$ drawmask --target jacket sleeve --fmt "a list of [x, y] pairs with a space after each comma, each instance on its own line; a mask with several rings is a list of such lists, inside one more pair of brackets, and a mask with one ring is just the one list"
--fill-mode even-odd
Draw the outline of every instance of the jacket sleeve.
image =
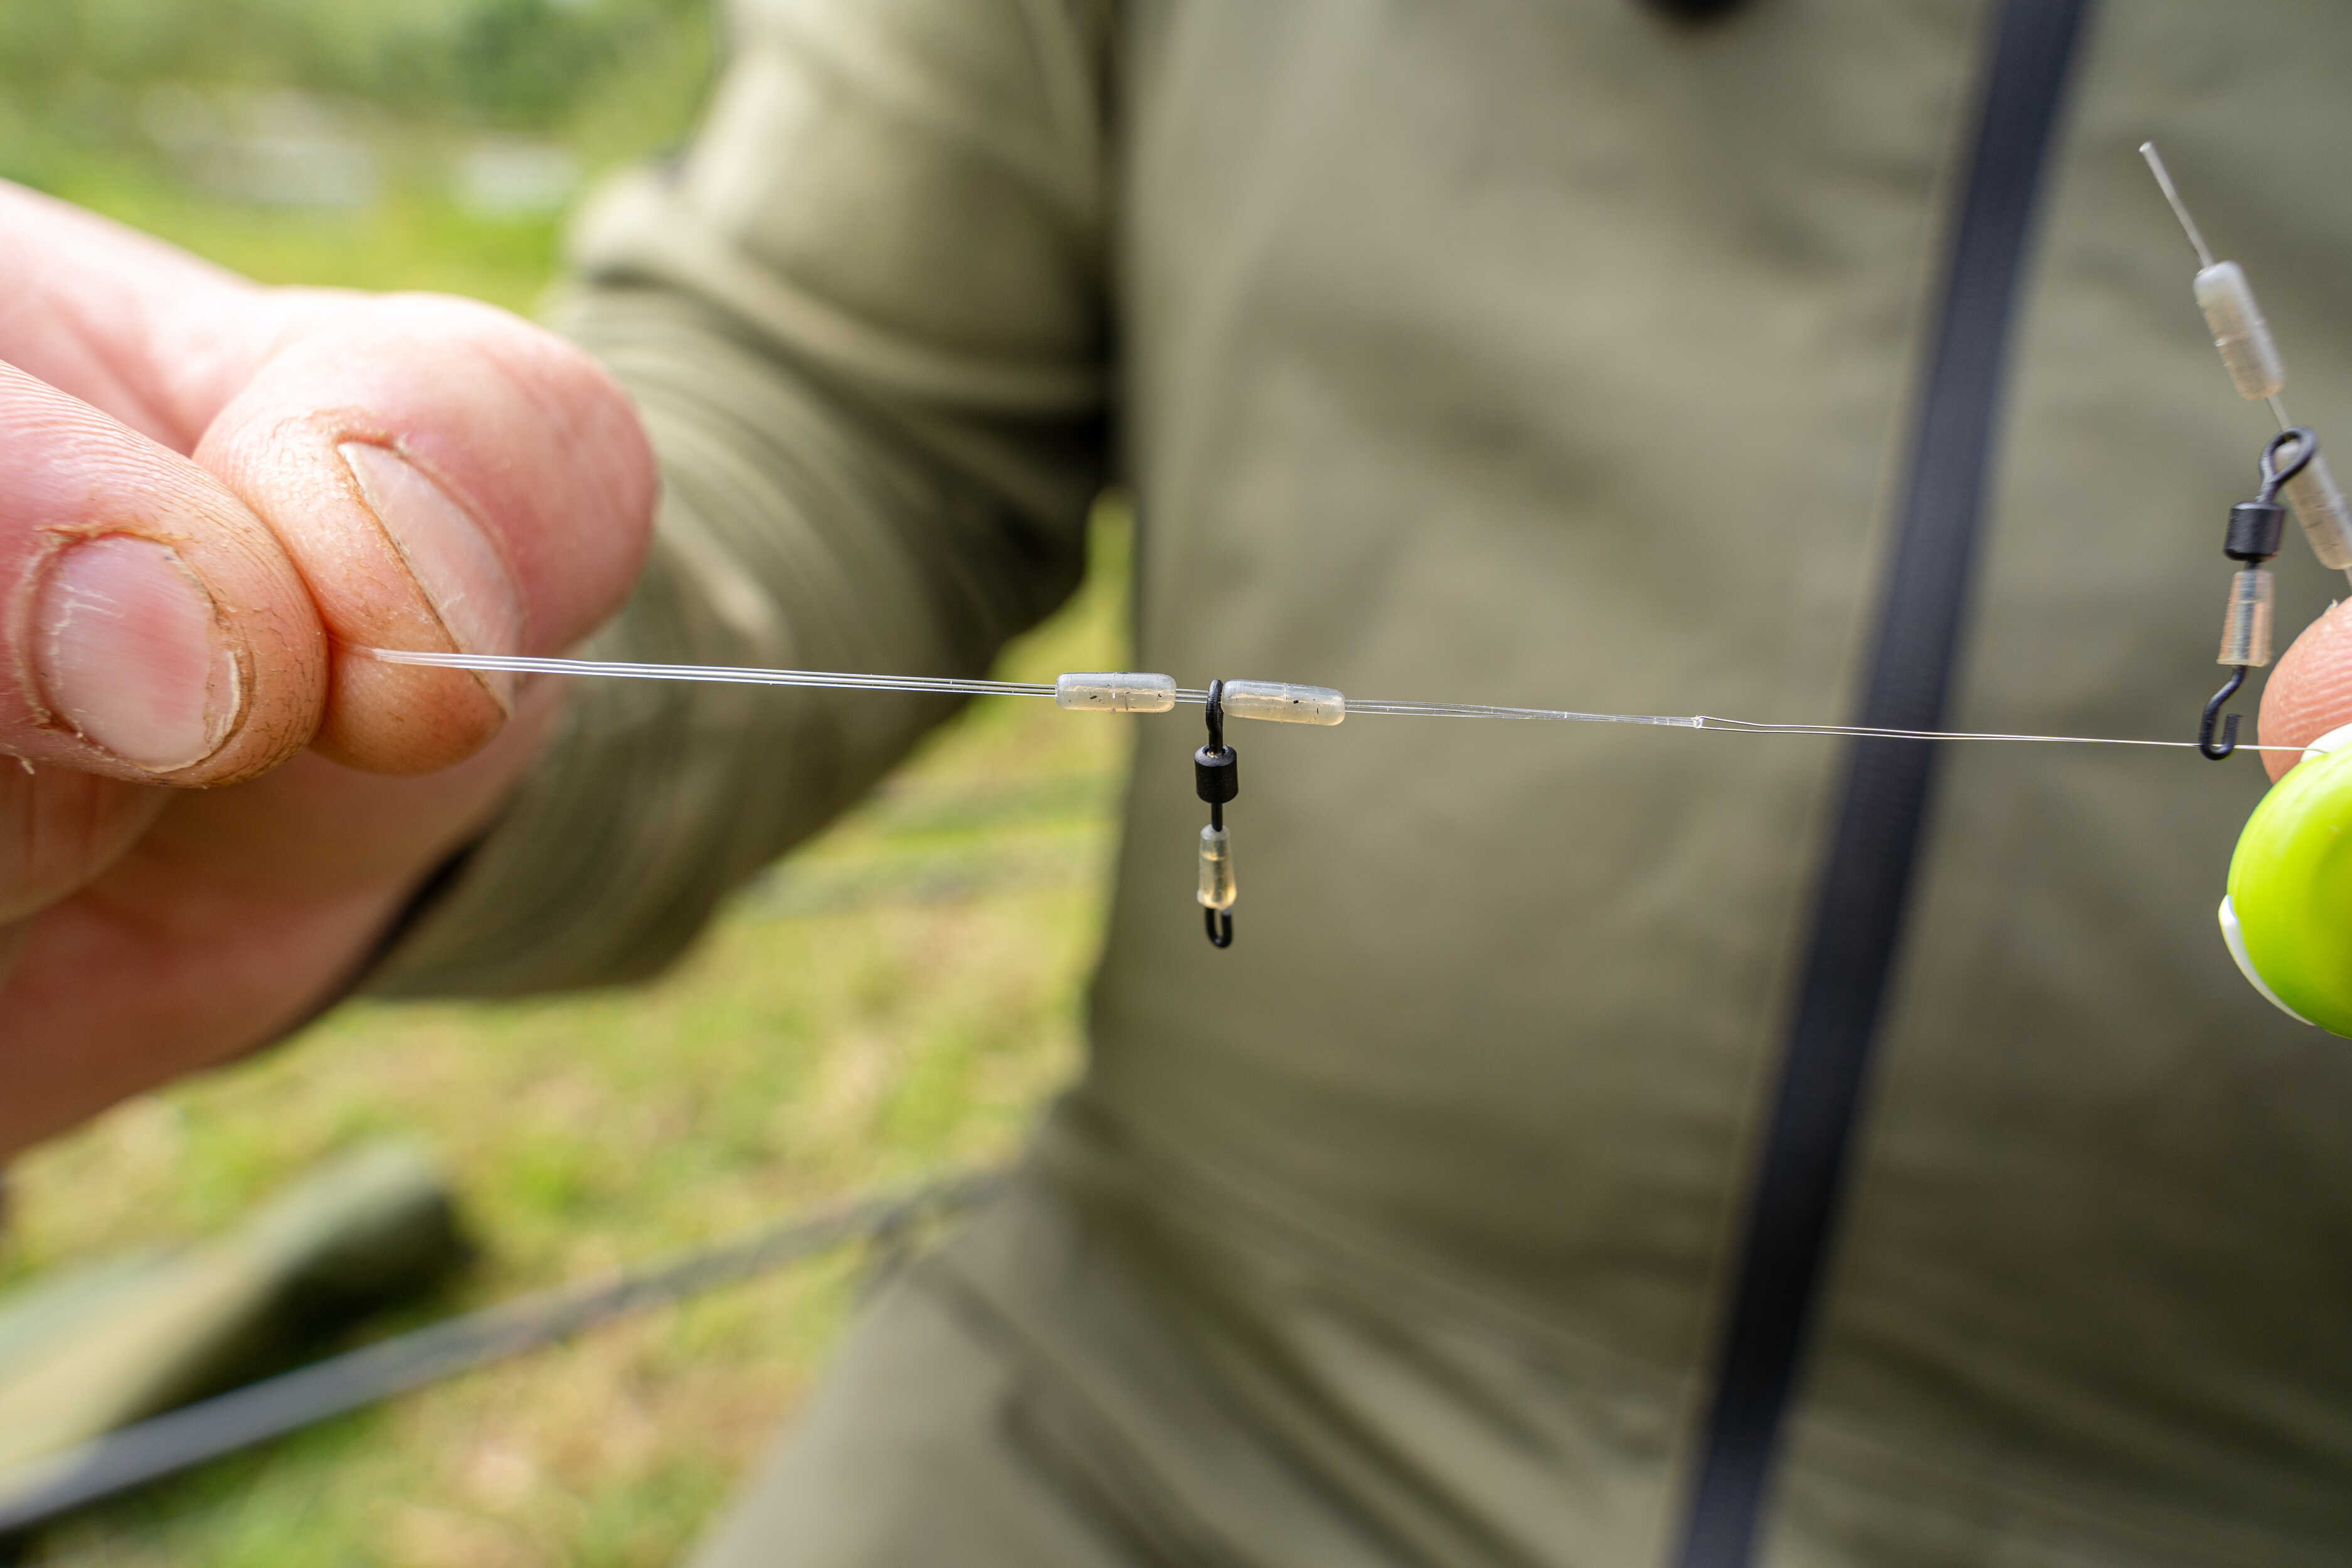
[[[736, 10], [731, 58], [695, 144], [670, 166], [631, 173], [602, 191], [579, 219], [557, 324], [605, 360], [637, 402], [661, 459], [664, 492], [652, 562], [625, 609], [583, 651], [604, 658], [950, 675], [982, 674], [997, 648], [1064, 599], [1082, 570], [1083, 515], [1099, 479], [1103, 370], [1104, 105], [1108, 8], [1087, 0], [749, 0]], [[544, 759], [428, 910], [407, 930], [368, 984], [377, 994], [507, 994], [639, 978], [677, 956], [728, 891], [860, 794], [952, 706], [940, 698], [583, 679]]]

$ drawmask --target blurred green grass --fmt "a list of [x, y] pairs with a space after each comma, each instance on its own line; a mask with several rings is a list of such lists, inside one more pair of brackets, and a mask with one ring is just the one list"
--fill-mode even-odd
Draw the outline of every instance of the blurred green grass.
[[[127, 1245], [190, 1238], [217, 1229], [328, 1155], [386, 1131], [419, 1135], [448, 1163], [485, 1257], [434, 1310], [457, 1310], [716, 1240], [845, 1192], [1007, 1152], [1078, 1058], [1083, 981], [1097, 943], [1126, 730], [1023, 699], [975, 702], [859, 811], [741, 894], [677, 971], [636, 992], [488, 1005], [351, 1005], [268, 1056], [126, 1105], [13, 1168], [0, 1284]], [[266, 280], [442, 289], [526, 308], [551, 278], [561, 219], [546, 207], [484, 212], [454, 175], [475, 149], [528, 145], [564, 154], [582, 177], [683, 135], [708, 76], [711, 28], [700, 5], [675, 0], [457, 0], [373, 9], [305, 0], [67, 0], [0, 10], [0, 174], [79, 202]], [[680, 1555], [821, 1361], [855, 1300], [856, 1266], [841, 1258], [719, 1293], [348, 1419], [93, 1514], [50, 1537], [45, 1560], [80, 1564], [644, 1565]], [[286, 90], [330, 146], [367, 148], [367, 199], [304, 203], [226, 191], [154, 132], [157, 107], [215, 104], [226, 126]], [[1121, 664], [1129, 541], [1121, 511], [1099, 508], [1089, 577], [1069, 607], [1006, 653], [1001, 672], [1017, 680]]]

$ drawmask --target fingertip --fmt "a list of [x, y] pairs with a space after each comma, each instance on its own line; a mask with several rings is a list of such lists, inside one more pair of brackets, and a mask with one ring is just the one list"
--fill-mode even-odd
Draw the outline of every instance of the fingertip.
[[2263, 744], [2284, 749], [2262, 752], [2263, 766], [2274, 783], [2300, 761], [2300, 748], [2352, 720], [2352, 602], [2338, 603], [2305, 629], [2277, 663], [2266, 683], [2260, 706], [2258, 730]]
[[411, 776], [436, 772], [472, 757], [499, 733], [510, 716], [511, 703], [494, 692], [476, 672], [397, 666], [369, 658], [362, 648], [340, 647], [335, 652], [331, 679], [332, 696], [311, 745], [331, 761], [372, 773]]
[[197, 453], [268, 522], [299, 568], [337, 649], [318, 749], [350, 766], [390, 774], [431, 772], [465, 759], [503, 728], [513, 700], [502, 677], [385, 665], [356, 651], [373, 647], [492, 655], [552, 651], [572, 644], [619, 606], [638, 573], [647, 546], [656, 479], [652, 449], [633, 405], [605, 370], [575, 345], [488, 306], [421, 295], [346, 302], [309, 321], [206, 431]]

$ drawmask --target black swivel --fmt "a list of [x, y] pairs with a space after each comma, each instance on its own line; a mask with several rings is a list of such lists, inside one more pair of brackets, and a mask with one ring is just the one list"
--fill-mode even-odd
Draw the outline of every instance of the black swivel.
[[2209, 759], [2222, 760], [2235, 751], [2241, 715], [2230, 714], [2214, 737], [2221, 709], [2242, 688], [2251, 668], [2270, 662], [2272, 583], [2264, 565], [2282, 547], [2286, 510], [2276, 499], [2281, 488], [2308, 465], [2317, 451], [2316, 438], [2307, 428], [2293, 427], [2281, 432], [2265, 447], [2259, 467], [2261, 485], [2255, 499], [2232, 507], [2225, 530], [2224, 554], [2241, 566], [2233, 581], [2218, 662], [2231, 668], [2230, 679], [2203, 706], [2198, 735], [2199, 751]]
[[1194, 758], [1196, 794], [1210, 806], [1210, 824], [1202, 833], [1199, 900], [1203, 907], [1206, 935], [1213, 947], [1229, 948], [1233, 939], [1232, 907], [1234, 887], [1223, 808], [1238, 794], [1237, 752], [1223, 742], [1223, 679], [1212, 681], [1206, 698], [1207, 744], [1197, 750]]

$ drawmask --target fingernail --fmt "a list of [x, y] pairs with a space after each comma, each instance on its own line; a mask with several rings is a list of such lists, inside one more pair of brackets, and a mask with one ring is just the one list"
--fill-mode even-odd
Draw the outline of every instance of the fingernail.
[[173, 549], [151, 539], [111, 534], [75, 544], [55, 558], [36, 596], [35, 673], [43, 704], [80, 735], [120, 759], [152, 772], [166, 773], [195, 763], [216, 751], [233, 726], [243, 700], [236, 656], [209, 593]]
[[[509, 655], [520, 651], [520, 597], [504, 563], [477, 522], [419, 469], [385, 447], [352, 441], [339, 447], [365, 500], [428, 599], [459, 652]], [[512, 676], [486, 673], [482, 682], [502, 705], [511, 706]]]

